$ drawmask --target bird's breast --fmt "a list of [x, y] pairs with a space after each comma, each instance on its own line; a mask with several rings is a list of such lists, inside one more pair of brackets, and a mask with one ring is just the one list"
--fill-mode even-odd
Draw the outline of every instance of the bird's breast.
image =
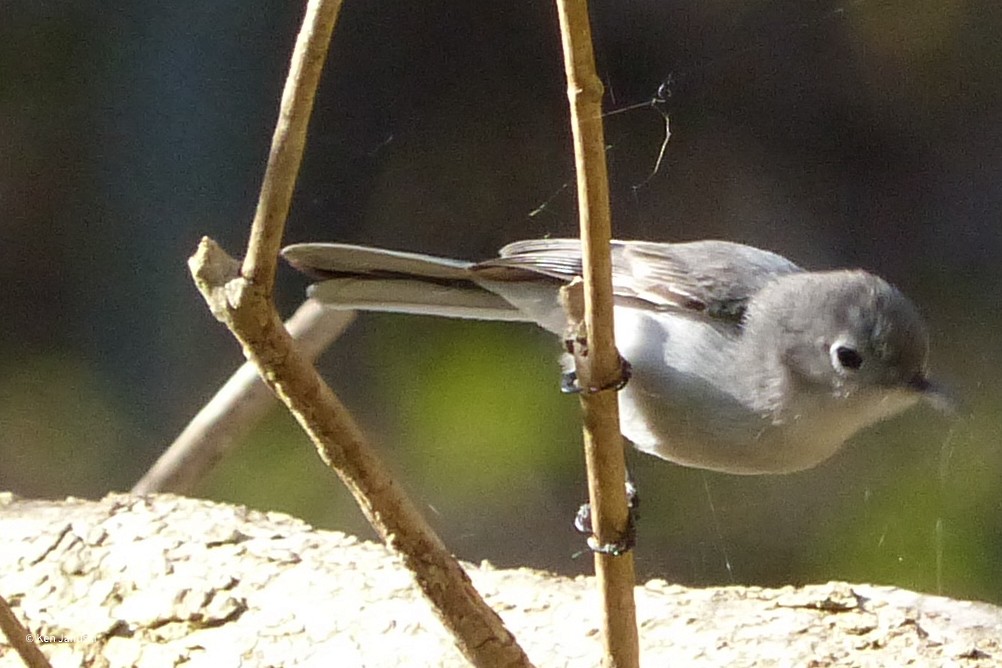
[[812, 467], [833, 455], [847, 438], [864, 425], [857, 420], [859, 410], [840, 411], [841, 405], [830, 397], [811, 397], [800, 406], [766, 406], [754, 396], [760, 383], [754, 382], [755, 369], [746, 369], [739, 355], [738, 335], [694, 319], [649, 312], [617, 312], [616, 335], [621, 354], [632, 364], [632, 377], [619, 396], [622, 433], [641, 450], [682, 465], [737, 474], [764, 474], [787, 473]]

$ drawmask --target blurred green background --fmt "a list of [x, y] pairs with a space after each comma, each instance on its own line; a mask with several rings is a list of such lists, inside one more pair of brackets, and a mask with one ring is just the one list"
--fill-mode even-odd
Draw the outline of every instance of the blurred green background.
[[[772, 585], [847, 578], [1002, 603], [1002, 401], [999, 394], [1002, 208], [1002, 8], [992, 2], [640, 0], [592, 3], [596, 48], [610, 112], [652, 99], [664, 81], [673, 134], [663, 166], [649, 181], [665, 128], [659, 112], [643, 107], [607, 118], [615, 230], [618, 237], [669, 240], [726, 238], [773, 249], [808, 267], [862, 266], [890, 279], [920, 304], [932, 330], [934, 370], [965, 402], [955, 422], [920, 407], [855, 438], [845, 452], [815, 470], [786, 477], [734, 477], [685, 469], [637, 454], [632, 458], [643, 501], [637, 557], [640, 574], [691, 584], [732, 583]], [[241, 360], [237, 345], [209, 314], [188, 278], [185, 260], [204, 233], [238, 254], [245, 243], [301, 5], [275, 2], [14, 2], [4, 2], [0, 33], [0, 282], [0, 488], [31, 496], [91, 496], [129, 488]], [[548, 3], [346, 1], [335, 35], [287, 234], [288, 241], [337, 240], [478, 259], [515, 239], [576, 233], [572, 162], [555, 9]], [[453, 550], [462, 558], [576, 573], [591, 569], [569, 521], [585, 494], [576, 401], [558, 393], [557, 342], [533, 327], [365, 314], [321, 361], [325, 373]], [[320, 526], [372, 536], [351, 500], [287, 416], [277, 409], [198, 491], [201, 496], [294, 513]], [[279, 301], [289, 313], [303, 295], [304, 279], [282, 268]]]

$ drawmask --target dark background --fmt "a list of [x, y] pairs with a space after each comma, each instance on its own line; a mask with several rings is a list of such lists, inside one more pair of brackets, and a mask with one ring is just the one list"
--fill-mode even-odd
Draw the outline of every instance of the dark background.
[[[638, 455], [633, 458], [643, 498], [639, 574], [687, 583], [781, 584], [848, 578], [1002, 602], [1002, 505], [999, 400], [1002, 118], [1002, 11], [993, 1], [642, 1], [592, 3], [596, 49], [610, 112], [651, 100], [663, 82], [673, 136], [659, 171], [650, 179], [665, 129], [659, 111], [645, 106], [606, 119], [616, 236], [660, 240], [727, 238], [773, 249], [808, 267], [861, 266], [885, 276], [913, 298], [930, 322], [934, 370], [965, 402], [955, 422], [920, 407], [854, 438], [845, 452], [815, 470], [786, 477], [742, 478], [689, 470]], [[234, 340], [210, 316], [187, 275], [185, 260], [205, 233], [238, 255], [243, 249], [302, 6], [295, 2], [57, 2], [4, 2], [0, 38], [0, 488], [31, 496], [95, 495], [129, 487], [242, 359]], [[576, 233], [572, 160], [555, 8], [549, 3], [346, 1], [334, 38], [287, 233], [288, 241], [340, 240], [477, 259], [511, 240]], [[591, 569], [568, 522], [585, 494], [576, 401], [558, 394], [557, 343], [532, 327], [367, 314], [323, 358], [324, 371], [449, 544], [462, 558], [576, 573]], [[235, 458], [221, 466], [198, 494], [296, 514], [320, 526], [371, 535], [347, 494], [284, 413], [276, 409]], [[287, 313], [299, 303], [306, 281], [283, 267], [278, 298]]]

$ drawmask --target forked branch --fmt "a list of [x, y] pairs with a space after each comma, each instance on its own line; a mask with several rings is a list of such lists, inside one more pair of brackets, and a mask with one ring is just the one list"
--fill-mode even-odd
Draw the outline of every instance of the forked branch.
[[469, 578], [383, 466], [342, 404], [309, 363], [296, 351], [271, 299], [278, 251], [306, 139], [306, 131], [316, 89], [341, 0], [310, 0], [293, 57], [245, 259], [242, 266], [206, 237], [189, 263], [195, 282], [214, 315], [230, 329], [242, 345], [245, 354], [312, 439], [322, 459], [341, 477], [380, 536], [405, 562], [446, 627], [453, 633], [458, 647], [475, 666], [529, 666], [529, 661], [495, 612], [487, 606], [471, 584]]

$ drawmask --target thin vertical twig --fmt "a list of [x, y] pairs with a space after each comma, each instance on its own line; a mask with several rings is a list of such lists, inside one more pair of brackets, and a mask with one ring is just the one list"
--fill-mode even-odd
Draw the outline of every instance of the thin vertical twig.
[[[604, 90], [596, 72], [586, 0], [557, 0], [574, 142], [582, 248], [585, 346], [575, 346], [575, 363], [582, 388], [613, 388], [623, 371], [614, 338], [612, 276], [610, 249], [611, 223], [601, 106]], [[625, 465], [616, 392], [612, 389], [581, 393], [593, 533], [599, 545], [621, 541], [630, 529], [625, 487]], [[617, 556], [601, 553], [595, 554], [595, 568], [604, 606], [605, 666], [618, 668], [639, 667], [639, 647], [634, 597], [635, 575], [631, 551]]]
[[242, 276], [270, 296], [273, 284], [286, 221], [305, 147], [308, 127], [317, 88], [342, 0], [311, 0], [307, 4], [305, 17], [294, 48], [290, 69], [282, 94], [278, 119], [251, 229], [247, 250], [241, 270]]

